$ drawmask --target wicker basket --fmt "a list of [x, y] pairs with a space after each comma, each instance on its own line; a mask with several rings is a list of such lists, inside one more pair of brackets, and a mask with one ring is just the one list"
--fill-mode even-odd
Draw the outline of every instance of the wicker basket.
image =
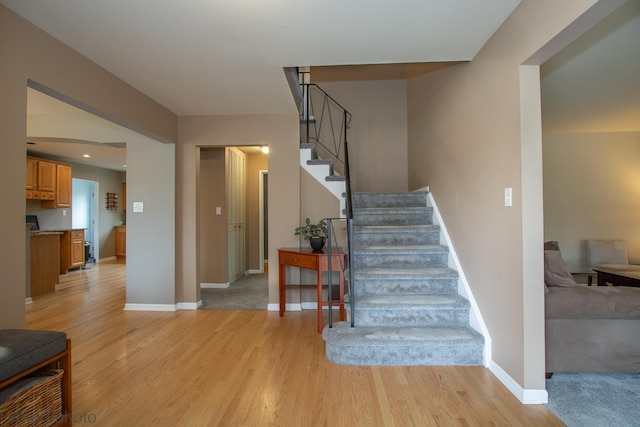
[[64, 371], [60, 369], [48, 369], [36, 371], [25, 379], [31, 380], [35, 377], [39, 377], [37, 382], [29, 387], [18, 392], [0, 406], [0, 427], [15, 427], [30, 426], [47, 427], [56, 424], [62, 416], [62, 376]]

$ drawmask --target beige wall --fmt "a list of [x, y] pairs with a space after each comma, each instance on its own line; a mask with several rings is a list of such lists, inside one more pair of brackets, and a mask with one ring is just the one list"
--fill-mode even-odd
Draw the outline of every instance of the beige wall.
[[319, 86], [328, 93], [352, 114], [353, 118], [349, 132], [350, 162], [353, 191], [391, 192], [396, 191], [406, 191], [408, 187], [407, 166], [407, 80], [380, 80], [373, 81], [319, 82]]
[[[314, 178], [300, 167], [300, 215], [298, 224], [303, 225], [308, 217], [312, 223], [316, 223], [325, 218], [340, 218], [340, 201], [328, 191]], [[288, 268], [291, 273], [287, 273], [289, 283], [297, 283], [312, 284], [317, 282], [315, 271], [295, 268]], [[306, 288], [301, 290], [288, 290], [287, 302], [317, 302], [317, 292], [313, 289]], [[344, 230], [346, 226], [344, 222], [334, 221], [335, 235], [331, 247], [343, 248], [346, 240]], [[310, 243], [300, 238], [298, 243], [302, 247], [309, 247]], [[333, 283], [338, 284], [338, 276], [334, 274]], [[296, 281], [299, 273], [299, 282]], [[289, 232], [293, 235], [293, 229]]]
[[23, 228], [25, 209], [24, 181], [25, 173], [26, 104], [27, 82], [31, 80], [33, 85], [38, 87], [126, 126], [167, 141], [177, 141], [177, 116], [79, 54], [0, 5], [0, 55], [2, 62], [0, 69], [0, 121], [0, 142], [3, 154], [0, 158], [0, 168], [3, 177], [2, 196], [5, 206], [0, 224], [3, 241], [0, 269], [3, 273], [3, 279], [0, 285], [0, 328], [24, 327], [25, 240]]
[[[524, 389], [541, 390], [545, 389], [544, 370], [544, 331], [542, 273], [541, 257], [523, 258], [524, 253], [537, 252], [543, 238], [542, 224], [522, 223], [530, 218], [540, 217], [542, 197], [526, 193], [527, 212], [523, 212], [523, 182], [528, 186], [540, 165], [523, 167], [521, 155], [532, 148], [524, 144], [534, 144], [533, 152], [540, 152], [540, 124], [539, 111], [521, 109], [521, 102], [532, 102], [528, 85], [535, 85], [529, 69], [521, 76], [520, 66], [596, 2], [575, 0], [560, 3], [549, 0], [524, 0], [470, 64], [460, 65], [410, 80], [408, 84], [409, 160], [409, 189], [429, 186], [439, 207], [457, 253], [492, 339], [492, 360]], [[513, 188], [513, 207], [504, 207], [504, 190], [507, 186]], [[570, 37], [564, 37], [557, 44], [570, 43]], [[535, 306], [537, 310], [525, 310], [525, 304]], [[532, 121], [525, 113], [521, 118], [521, 110], [534, 116]], [[525, 277], [522, 271], [533, 272]], [[525, 239], [524, 226], [528, 233]]]
[[[175, 145], [159, 143], [146, 138], [127, 142], [127, 243], [126, 295], [127, 309], [139, 309], [131, 304], [156, 305], [163, 305], [162, 309], [174, 310], [176, 301], [176, 267], [175, 263], [176, 251], [175, 157]], [[132, 205], [136, 202], [143, 202], [143, 212], [133, 212]]]
[[[226, 188], [225, 157], [225, 148], [200, 149], [199, 201], [199, 235], [200, 283], [224, 283], [228, 282], [227, 242], [228, 238], [227, 227], [227, 207], [225, 201]], [[216, 207], [221, 207], [221, 214], [216, 216]]]
[[[178, 301], [197, 302], [200, 298], [197, 252], [199, 230], [197, 223], [197, 177], [199, 165], [199, 147], [251, 145], [269, 145], [269, 198], [268, 202], [269, 218], [268, 230], [269, 236], [269, 260], [277, 260], [277, 247], [296, 246], [297, 240], [291, 232], [298, 224], [300, 199], [299, 186], [299, 120], [297, 114], [286, 115], [204, 116], [180, 117], [179, 132], [180, 143], [178, 153], [178, 247]], [[278, 301], [278, 268], [270, 268], [269, 273], [269, 302], [275, 305]]]
[[545, 240], [557, 240], [560, 244], [563, 257], [567, 263], [579, 264], [586, 262], [583, 239], [621, 239], [626, 240], [632, 262], [640, 263], [640, 229], [637, 224], [640, 208], [640, 132], [608, 132], [604, 133], [545, 133], [543, 143]]

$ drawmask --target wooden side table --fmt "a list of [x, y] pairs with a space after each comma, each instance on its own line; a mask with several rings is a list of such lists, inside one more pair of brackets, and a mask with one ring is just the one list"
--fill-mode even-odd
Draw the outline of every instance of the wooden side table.
[[[345, 320], [344, 297], [344, 278], [343, 269], [345, 262], [345, 255], [341, 252], [336, 252], [331, 254], [331, 271], [339, 273], [339, 300], [335, 300], [331, 302], [322, 300], [322, 272], [329, 272], [329, 257], [327, 253], [321, 252], [315, 252], [310, 248], [279, 248], [279, 313], [281, 318], [284, 314], [286, 303], [286, 288], [317, 287], [318, 313], [318, 334], [322, 331], [323, 324], [322, 317], [322, 308], [326, 306], [339, 306], [340, 310], [340, 320]], [[290, 266], [318, 271], [316, 284], [311, 284], [291, 285], [286, 283], [286, 266]]]

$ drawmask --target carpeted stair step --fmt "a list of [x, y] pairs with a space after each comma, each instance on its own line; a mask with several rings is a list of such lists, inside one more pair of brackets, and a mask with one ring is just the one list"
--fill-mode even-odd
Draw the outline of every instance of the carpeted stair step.
[[356, 247], [353, 250], [353, 257], [352, 268], [356, 271], [366, 268], [395, 268], [400, 269], [434, 267], [446, 267], [448, 260], [448, 247], [440, 245], [409, 245], [407, 246], [378, 246]]
[[358, 192], [352, 194], [354, 208], [362, 208], [407, 207], [426, 207], [427, 192], [391, 193], [370, 193]]
[[333, 328], [325, 327], [323, 332], [327, 358], [336, 363], [348, 365], [482, 365], [484, 355], [484, 337], [469, 326], [470, 302], [458, 293], [458, 272], [449, 267], [449, 247], [440, 244], [440, 227], [433, 224], [433, 209], [427, 206], [427, 193], [410, 193], [357, 193], [353, 194], [354, 208], [354, 237], [351, 243], [350, 269], [353, 273], [353, 284], [347, 279], [352, 296], [354, 328], [345, 322], [336, 323]]
[[374, 246], [389, 245], [393, 246], [406, 245], [434, 245], [439, 243], [440, 235], [440, 227], [432, 224], [426, 225], [415, 225], [410, 227], [404, 226], [395, 226], [391, 225], [387, 226], [363, 226], [355, 227], [354, 232], [354, 245], [365, 246]]
[[354, 271], [354, 282], [353, 291], [355, 296], [398, 294], [411, 295], [432, 294], [436, 295], [457, 294], [458, 273], [454, 270], [447, 267], [441, 268], [427, 268], [405, 269], [400, 270], [391, 268], [371, 268]]
[[345, 365], [368, 366], [445, 366], [449, 365], [468, 366], [482, 365], [484, 340], [480, 334], [468, 326], [445, 327], [403, 328], [390, 327], [374, 328], [361, 327], [351, 328], [347, 322], [334, 323], [333, 328], [325, 327], [323, 331], [323, 337], [326, 342], [326, 358], [335, 363]]
[[396, 208], [388, 207], [386, 208], [366, 208], [354, 209], [354, 223], [358, 226], [397, 226], [420, 225], [425, 225], [432, 224], [432, 208], [420, 207], [416, 207]]
[[355, 301], [355, 318], [359, 327], [387, 326], [400, 327], [445, 326], [453, 326], [468, 325], [469, 317], [469, 302], [460, 295], [370, 295], [358, 297]]
[[331, 159], [324, 159], [314, 158], [316, 159], [309, 160], [307, 161], [307, 165], [316, 166], [326, 166], [328, 167], [328, 171], [327, 176], [333, 175], [334, 169], [334, 161]]
[[310, 149], [311, 151], [311, 157], [312, 159], [316, 159], [318, 158], [316, 149], [314, 143], [301, 143], [300, 145], [300, 149]]

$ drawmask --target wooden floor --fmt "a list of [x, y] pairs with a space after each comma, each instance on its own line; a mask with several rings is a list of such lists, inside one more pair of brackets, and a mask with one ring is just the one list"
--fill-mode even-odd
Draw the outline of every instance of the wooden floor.
[[348, 367], [331, 364], [324, 356], [324, 342], [316, 331], [315, 311], [289, 312], [281, 319], [276, 312], [259, 311], [211, 310], [167, 312], [125, 312], [125, 265], [113, 262], [98, 264], [90, 269], [71, 272], [65, 276], [58, 292], [34, 298], [34, 303], [27, 306], [27, 324], [30, 329], [65, 330], [72, 340], [73, 384], [73, 411], [76, 425], [125, 426], [377, 426], [513, 426], [522, 425], [545, 426], [564, 425], [542, 405], [522, 405], [487, 369], [480, 367]]

